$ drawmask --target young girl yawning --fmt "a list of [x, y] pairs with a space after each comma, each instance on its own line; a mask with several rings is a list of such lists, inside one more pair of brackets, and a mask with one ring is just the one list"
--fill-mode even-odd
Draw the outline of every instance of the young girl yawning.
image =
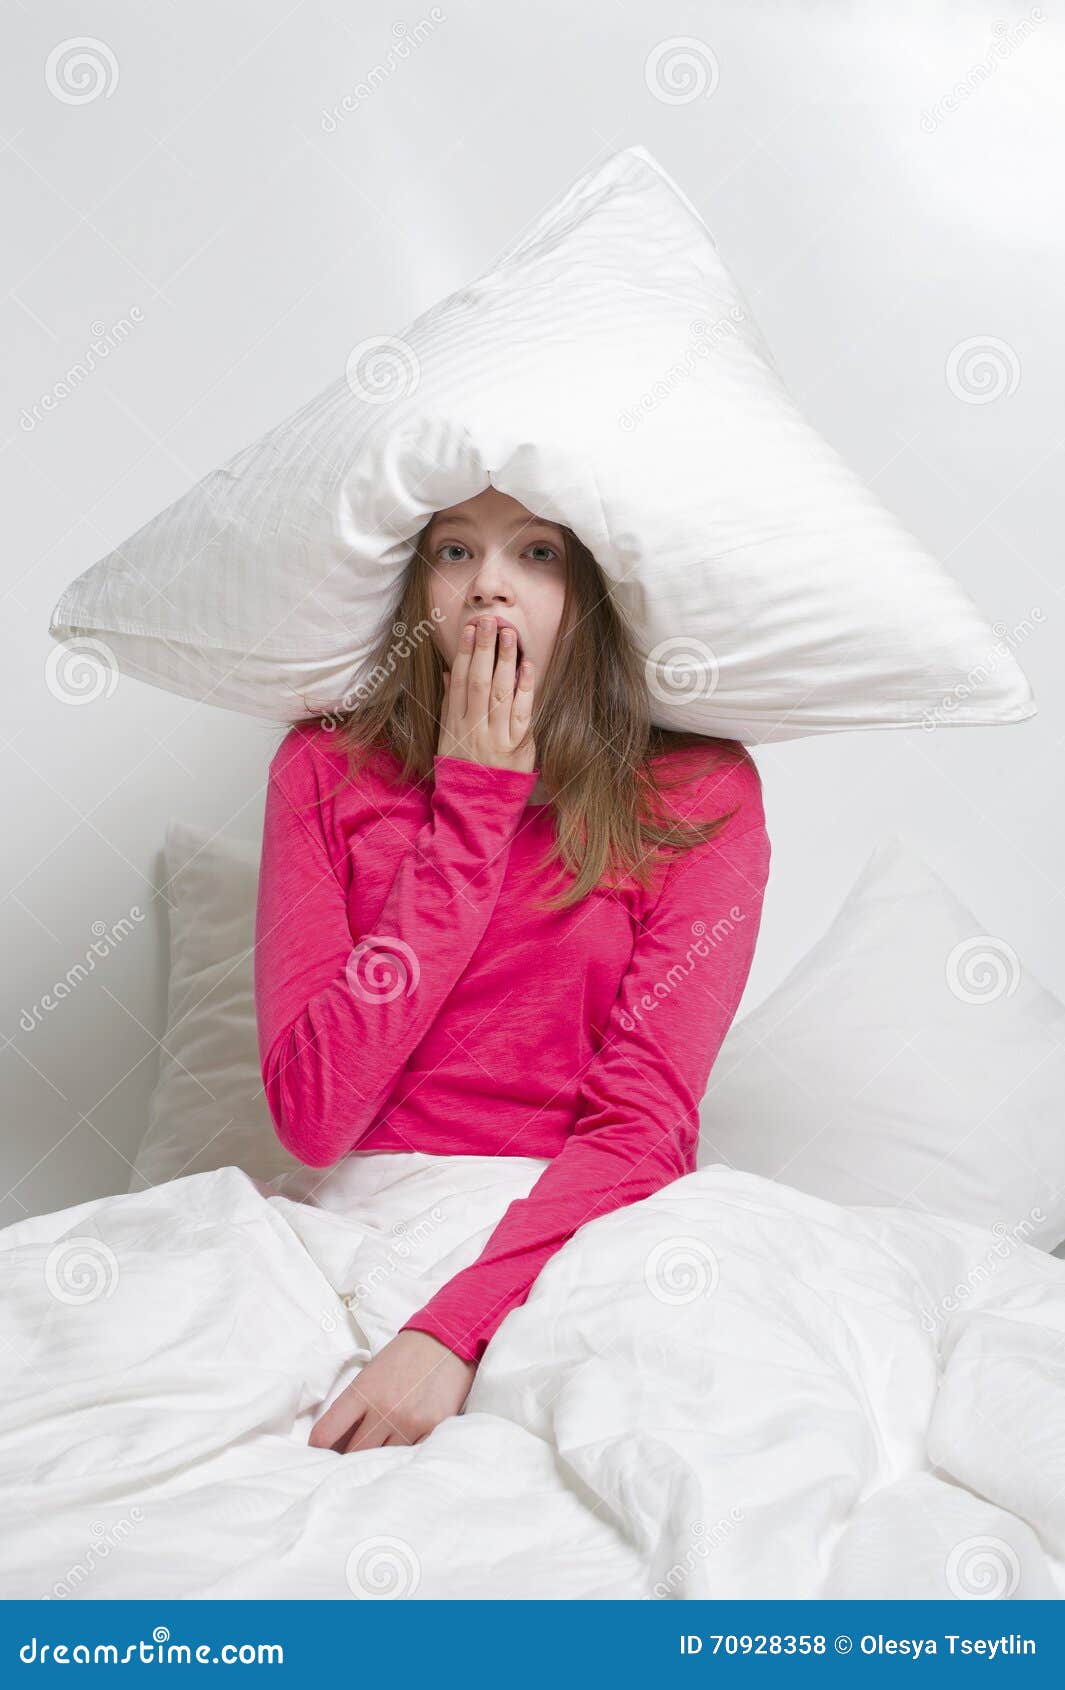
[[550, 1158], [528, 1196], [510, 1204], [476, 1260], [445, 1283], [367, 1363], [313, 1425], [310, 1443], [344, 1452], [421, 1441], [443, 1418], [460, 1412], [488, 1343], [550, 1258], [588, 1220], [646, 1197], [696, 1168], [700, 1099], [751, 970], [770, 858], [757, 768], [740, 743], [652, 727], [647, 670], [601, 570], [578, 538], [493, 487], [435, 516], [419, 536], [388, 628], [350, 711], [293, 725], [270, 764], [257, 918], [255, 980], [263, 1084], [281, 1143], [302, 1162], [319, 1168], [367, 1151]]

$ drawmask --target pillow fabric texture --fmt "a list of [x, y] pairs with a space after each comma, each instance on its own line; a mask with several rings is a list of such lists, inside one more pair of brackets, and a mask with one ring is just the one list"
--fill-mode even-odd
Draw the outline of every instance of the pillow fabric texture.
[[809, 422], [787, 393], [745, 300], [694, 205], [643, 146], [629, 146], [578, 178], [484, 274], [425, 311], [400, 333], [359, 341], [334, 383], [202, 479], [69, 585], [53, 609], [50, 631], [58, 642], [76, 642], [122, 672], [188, 697], [281, 722], [349, 708], [370, 681], [369, 651], [387, 624], [413, 540], [432, 514], [494, 486], [541, 516], [572, 528], [597, 558], [644, 654], [651, 715], [656, 724], [755, 743], [849, 729], [1020, 722], [1036, 712], [1030, 688], [1014, 657], [955, 580], [896, 519]]
[[303, 1167], [278, 1141], [263, 1090], [257, 1045], [254, 994], [254, 939], [260, 846], [209, 835], [205, 830], [173, 821], [167, 831], [164, 852], [170, 907], [170, 958], [166, 1033], [161, 1046], [158, 1078], [150, 1099], [148, 1127], [134, 1163], [129, 1190], [233, 1164], [263, 1181]]
[[720, 1050], [701, 1109], [700, 1167], [723, 1161], [841, 1204], [909, 1207], [1007, 1231], [1022, 1241], [1053, 1250], [1065, 1237], [1065, 1006], [1029, 974], [1006, 939], [989, 933], [922, 858], [894, 834], [877, 847], [828, 930], [771, 995], [731, 1028]]

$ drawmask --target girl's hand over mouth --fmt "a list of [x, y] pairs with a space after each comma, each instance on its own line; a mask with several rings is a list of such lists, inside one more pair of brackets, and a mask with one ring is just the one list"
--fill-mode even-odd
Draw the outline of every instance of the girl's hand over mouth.
[[481, 764], [530, 772], [536, 770], [535, 749], [531, 735], [521, 744], [531, 725], [535, 677], [531, 660], [525, 659], [518, 671], [516, 663], [517, 639], [513, 629], [499, 629], [498, 659], [496, 656], [496, 616], [487, 614], [477, 619], [475, 636], [473, 624], [466, 624], [460, 643], [460, 650], [450, 674], [445, 672], [440, 731], [437, 753]]

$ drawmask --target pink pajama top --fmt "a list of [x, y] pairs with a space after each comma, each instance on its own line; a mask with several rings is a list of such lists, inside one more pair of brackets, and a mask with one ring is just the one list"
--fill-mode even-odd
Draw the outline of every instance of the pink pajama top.
[[647, 891], [628, 881], [552, 914], [534, 909], [535, 898], [559, 890], [558, 870], [536, 868], [553, 836], [553, 808], [528, 802], [538, 776], [437, 755], [431, 778], [396, 785], [400, 762], [383, 750], [354, 782], [329, 730], [314, 722], [290, 729], [270, 765], [256, 921], [255, 990], [262, 1079], [279, 1139], [302, 1163], [325, 1168], [351, 1153], [376, 1150], [550, 1158], [528, 1196], [509, 1205], [476, 1261], [445, 1283], [405, 1325], [431, 1334], [465, 1360], [478, 1362], [499, 1324], [527, 1295], [543, 1265], [585, 1222], [649, 1195], [695, 1168], [700, 1100], [747, 980], [757, 937], [770, 856], [757, 769], [745, 747], [727, 739], [664, 755], [660, 767], [692, 757], [690, 781], [665, 793], [672, 812], [693, 821], [735, 812], [714, 839], [680, 855], [658, 859]]

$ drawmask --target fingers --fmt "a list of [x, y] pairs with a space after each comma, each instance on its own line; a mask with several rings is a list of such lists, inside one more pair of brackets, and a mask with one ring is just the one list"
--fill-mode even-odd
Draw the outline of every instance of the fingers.
[[456, 709], [465, 714], [467, 678], [474, 649], [475, 627], [469, 623], [463, 628], [459, 641], [459, 648], [451, 668], [450, 695], [454, 702]]
[[499, 645], [491, 687], [488, 711], [489, 720], [505, 734], [509, 732], [511, 711], [515, 681], [517, 649], [517, 640], [513, 629], [500, 628], [498, 636]]
[[335, 1449], [346, 1440], [365, 1414], [368, 1406], [366, 1401], [357, 1388], [357, 1381], [353, 1381], [338, 1396], [327, 1410], [314, 1424], [309, 1435], [309, 1444], [314, 1447]]
[[510, 704], [510, 727], [513, 744], [519, 744], [532, 723], [534, 689], [533, 666], [529, 660], [525, 660], [518, 671], [516, 684]]
[[489, 719], [497, 717], [504, 722], [508, 716], [517, 673], [517, 636], [512, 628], [499, 628], [493, 615], [477, 619], [474, 638], [470, 639], [470, 624], [463, 631], [459, 656], [453, 668], [454, 675], [465, 681], [466, 695], [463, 714]]
[[375, 1424], [368, 1415], [353, 1431], [350, 1437], [340, 1449], [340, 1453], [345, 1454], [381, 1446], [388, 1429], [388, 1422], [378, 1419]]
[[309, 1439], [310, 1446], [331, 1449], [334, 1453], [341, 1454], [409, 1442], [398, 1425], [353, 1394], [350, 1386], [336, 1400], [327, 1412], [312, 1427]]
[[490, 680], [494, 657], [495, 640], [494, 625], [482, 627], [482, 618], [465, 625], [460, 635], [458, 651], [451, 670], [452, 678], [451, 689], [458, 708], [465, 715], [471, 677], [480, 679], [482, 685]]
[[381, 1447], [409, 1447], [412, 1440], [405, 1435], [401, 1426], [381, 1413], [365, 1416], [360, 1427], [356, 1428], [339, 1453], [346, 1454]]
[[444, 681], [439, 742], [441, 751], [469, 756], [475, 761], [504, 766], [531, 729], [535, 688], [535, 670], [529, 659], [518, 665], [518, 637], [513, 629], [499, 627], [495, 614], [487, 613], [464, 626], [459, 641], [459, 650]]
[[443, 720], [449, 737], [464, 750], [471, 732], [470, 714], [479, 689], [474, 669], [480, 651], [481, 679], [479, 684], [481, 704], [477, 714], [482, 717], [491, 674], [489, 666], [487, 681], [483, 677], [486, 650], [490, 659], [494, 654], [494, 625], [491, 634], [483, 629], [479, 620], [465, 625], [460, 636], [458, 652], [451, 668], [451, 678], [444, 694]]
[[486, 714], [496, 659], [496, 623], [491, 616], [478, 618], [475, 637], [467, 677], [467, 712], [475, 714], [479, 719]]

